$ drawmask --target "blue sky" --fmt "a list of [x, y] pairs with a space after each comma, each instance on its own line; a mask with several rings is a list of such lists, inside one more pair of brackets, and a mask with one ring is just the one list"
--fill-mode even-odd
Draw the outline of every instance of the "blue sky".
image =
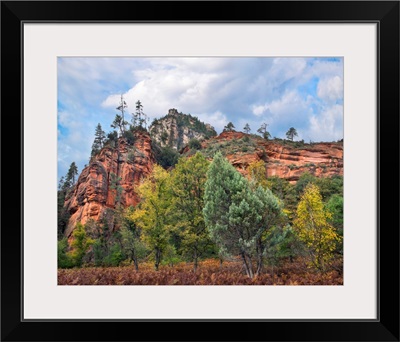
[[220, 133], [225, 125], [231, 120], [238, 131], [248, 122], [254, 134], [264, 121], [273, 137], [284, 138], [287, 130], [294, 126], [300, 136], [296, 139], [308, 141], [335, 141], [343, 138], [343, 58], [97, 58], [58, 58], [58, 178], [65, 175], [71, 162], [75, 161], [80, 172], [89, 159], [96, 126], [99, 122], [107, 133], [111, 130], [110, 125], [117, 113], [116, 109], [122, 93], [128, 105], [128, 113], [134, 112], [136, 100], [141, 100], [145, 113], [152, 119], [166, 115], [169, 108], [175, 108], [180, 112], [189, 113], [210, 124]]

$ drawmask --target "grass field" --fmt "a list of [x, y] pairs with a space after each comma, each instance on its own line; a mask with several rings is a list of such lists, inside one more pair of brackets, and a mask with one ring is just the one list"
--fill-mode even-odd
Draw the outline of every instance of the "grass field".
[[343, 276], [340, 264], [336, 265], [335, 269], [324, 273], [309, 269], [300, 258], [292, 262], [287, 261], [278, 267], [266, 267], [263, 274], [252, 279], [248, 278], [243, 271], [241, 262], [231, 261], [225, 261], [221, 266], [218, 260], [211, 259], [200, 262], [198, 270], [194, 273], [192, 263], [182, 263], [172, 266], [163, 266], [156, 272], [151, 263], [140, 264], [139, 272], [135, 270], [133, 266], [115, 267], [93, 267], [58, 270], [58, 285], [343, 285]]

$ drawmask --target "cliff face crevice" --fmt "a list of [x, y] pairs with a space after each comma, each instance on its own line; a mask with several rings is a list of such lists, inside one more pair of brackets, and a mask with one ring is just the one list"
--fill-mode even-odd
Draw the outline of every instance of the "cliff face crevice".
[[151, 173], [155, 162], [151, 146], [151, 140], [149, 134], [144, 132], [135, 132], [135, 143], [129, 144], [124, 138], [119, 138], [117, 146], [115, 148], [107, 146], [102, 149], [98, 155], [94, 157], [87, 167], [82, 170], [77, 182], [67, 195], [64, 206], [71, 215], [64, 235], [69, 236], [74, 228], [77, 222], [84, 224], [90, 219], [97, 221], [103, 217], [107, 208], [113, 209], [119, 204], [124, 207], [133, 206], [139, 202], [139, 198], [136, 190], [142, 179]]

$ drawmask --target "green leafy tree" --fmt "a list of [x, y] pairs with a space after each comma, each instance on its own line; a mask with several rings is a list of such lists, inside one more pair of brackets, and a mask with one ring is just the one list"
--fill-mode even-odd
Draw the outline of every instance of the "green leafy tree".
[[119, 243], [114, 242], [111, 246], [110, 249], [110, 253], [104, 258], [103, 262], [105, 266], [118, 267], [124, 259], [124, 257], [122, 249]]
[[155, 158], [157, 163], [165, 169], [167, 169], [175, 165], [178, 162], [180, 154], [174, 149], [168, 146], [162, 147], [161, 148], [158, 144], [152, 143], [153, 150]]
[[247, 122], [243, 129], [247, 135], [248, 134], [249, 134], [251, 130], [251, 129], [248, 123]]
[[288, 131], [286, 132], [286, 136], [289, 140], [293, 141], [294, 137], [297, 136], [298, 136], [298, 134], [295, 128], [291, 127], [290, 127]]
[[194, 263], [194, 271], [197, 270], [199, 257], [206, 251], [211, 242], [205, 224], [203, 216], [205, 183], [207, 178], [206, 175], [209, 163], [201, 153], [197, 152], [192, 158], [181, 158], [173, 171], [171, 182], [172, 200], [172, 209], [174, 224], [181, 238], [181, 242], [184, 250], [189, 253]]
[[139, 271], [139, 261], [146, 253], [145, 247], [140, 238], [141, 233], [139, 228], [136, 224], [130, 217], [134, 211], [134, 207], [130, 207], [126, 209], [124, 219], [125, 217], [124, 223], [121, 228], [121, 235], [122, 249], [124, 253], [130, 261], [133, 261], [136, 270]]
[[342, 241], [343, 235], [343, 207], [344, 205], [343, 196], [342, 196], [338, 194], [333, 194], [329, 199], [327, 203], [327, 208], [332, 214], [332, 216], [330, 222], [336, 230], [336, 231], [341, 238], [337, 245], [337, 250], [339, 253], [343, 253], [343, 239]]
[[329, 222], [333, 216], [325, 207], [318, 187], [313, 184], [309, 184], [305, 189], [297, 208], [296, 217], [294, 221], [294, 228], [300, 240], [305, 244], [310, 260], [310, 264], [314, 266], [321, 271], [325, 271], [334, 257], [333, 253], [336, 247], [337, 242], [342, 239], [336, 232], [334, 228]]
[[226, 132], [232, 131], [236, 128], [235, 127], [232, 122], [230, 122], [225, 126], [224, 127], [223, 131]]
[[94, 241], [92, 248], [93, 252], [94, 260], [96, 266], [104, 265], [104, 259], [108, 256], [109, 252], [110, 235], [110, 230], [108, 221], [104, 216], [99, 222], [92, 224], [86, 224], [85, 226], [88, 232], [88, 234]]
[[68, 242], [67, 238], [64, 238], [60, 240], [59, 239], [57, 248], [58, 256], [58, 268], [70, 268], [74, 266], [73, 260], [71, 258], [68, 254]]
[[195, 150], [200, 150], [202, 146], [201, 147], [201, 142], [197, 139], [194, 138], [190, 140], [188, 146], [189, 144], [189, 148]]
[[204, 218], [212, 239], [218, 246], [221, 254], [234, 255], [240, 255], [247, 275], [252, 278], [255, 273], [253, 264], [254, 256], [257, 260], [257, 273], [262, 269], [262, 256], [264, 249], [262, 235], [271, 225], [274, 219], [280, 212], [279, 202], [269, 189], [264, 190], [260, 185], [254, 190], [250, 182], [245, 178], [218, 152], [215, 156], [208, 170], [204, 199], [205, 205], [203, 210]]
[[106, 139], [105, 132], [103, 131], [100, 123], [96, 126], [94, 142], [93, 141], [91, 155], [92, 157], [98, 154], [103, 147]]
[[71, 243], [72, 250], [69, 253], [69, 255], [73, 261], [75, 265], [79, 267], [82, 266], [83, 259], [90, 246], [94, 243], [94, 240], [89, 237], [88, 236], [85, 229], [85, 226], [78, 222], [72, 234], [73, 239]]
[[164, 253], [169, 243], [170, 235], [170, 226], [169, 222], [170, 216], [170, 205], [171, 201], [169, 189], [170, 178], [168, 173], [161, 167], [156, 165], [151, 175], [139, 186], [138, 191], [141, 201], [134, 212], [128, 217], [133, 221], [142, 229], [142, 236], [149, 249], [153, 252], [155, 269], [158, 270]]

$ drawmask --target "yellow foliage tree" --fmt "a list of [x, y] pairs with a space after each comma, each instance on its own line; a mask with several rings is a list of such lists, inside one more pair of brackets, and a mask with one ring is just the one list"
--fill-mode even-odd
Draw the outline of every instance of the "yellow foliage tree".
[[267, 187], [267, 182], [266, 165], [264, 161], [262, 160], [258, 160], [260, 161], [255, 161], [251, 163], [248, 167], [247, 172], [248, 170], [248, 176], [249, 180], [253, 180], [256, 184], [258, 186], [262, 186], [265, 190]]
[[305, 189], [297, 208], [296, 217], [294, 221], [294, 228], [299, 238], [306, 246], [310, 258], [311, 264], [321, 271], [325, 271], [327, 267], [332, 260], [334, 255], [333, 253], [336, 247], [336, 243], [342, 238], [336, 232], [333, 226], [328, 223], [332, 215], [325, 207], [318, 186], [310, 183]]
[[170, 174], [160, 166], [156, 165], [151, 175], [139, 186], [138, 191], [141, 201], [134, 211], [129, 215], [129, 219], [133, 220], [142, 230], [142, 234], [143, 240], [154, 253], [155, 269], [158, 270], [163, 254], [168, 246], [170, 235], [170, 228], [168, 224], [169, 219], [171, 198], [169, 189], [170, 185]]

